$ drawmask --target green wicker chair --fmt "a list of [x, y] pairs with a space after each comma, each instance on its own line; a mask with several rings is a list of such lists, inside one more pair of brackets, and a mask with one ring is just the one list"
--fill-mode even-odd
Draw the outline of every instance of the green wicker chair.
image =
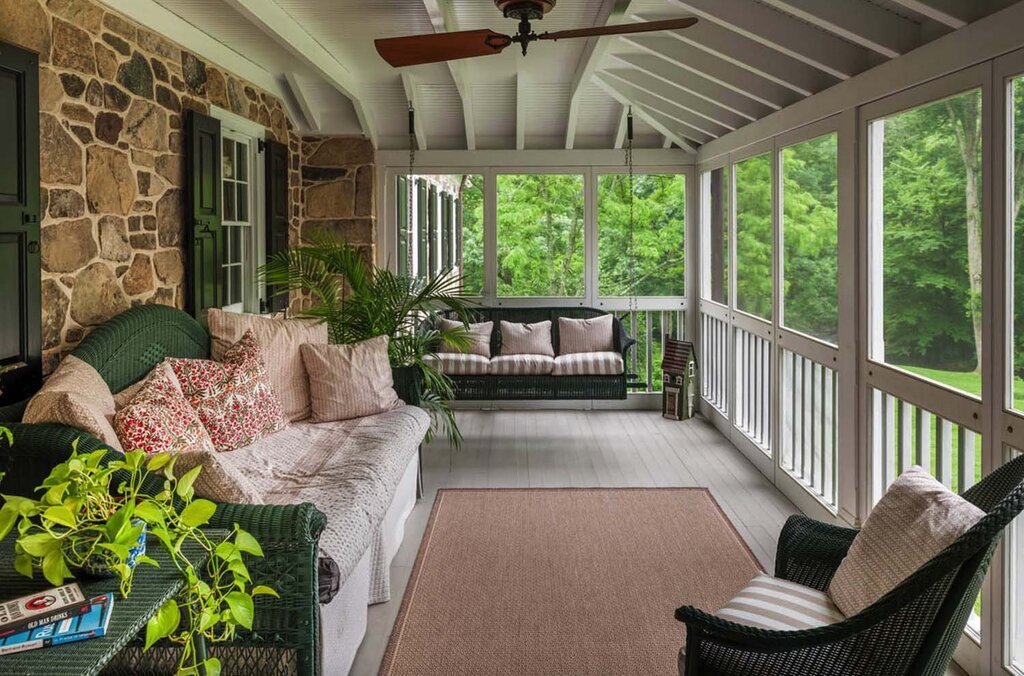
[[[743, 626], [688, 606], [676, 609], [675, 617], [687, 626], [685, 654], [680, 660], [680, 672], [689, 675], [745, 675], [776, 674], [827, 675], [917, 675], [940, 676], [945, 674], [969, 617], [1003, 530], [1024, 508], [1024, 455], [1001, 467], [962, 495], [987, 513], [980, 522], [869, 608], [839, 623], [818, 628], [796, 631], [775, 631]], [[822, 523], [796, 515], [782, 527], [774, 576], [825, 591], [858, 531]]]
[[[226, 673], [280, 673], [314, 675], [320, 672], [319, 650], [320, 646], [318, 576], [319, 538], [326, 522], [325, 516], [309, 504], [280, 506], [220, 504], [210, 527], [230, 529], [236, 522], [260, 541], [266, 557], [249, 561], [254, 583], [272, 585], [282, 598], [257, 597], [254, 630], [240, 634], [237, 640], [211, 651], [227, 660]], [[166, 357], [209, 358], [209, 336], [200, 324], [184, 312], [155, 304], [132, 308], [95, 330], [71, 353], [95, 367], [114, 393], [139, 380]], [[30, 495], [55, 465], [66, 460], [75, 440], [82, 452], [106, 448], [104, 443], [77, 429], [61, 425], [33, 425], [5, 422], [14, 434], [14, 446], [5, 449], [0, 441], [0, 470], [7, 473], [2, 485], [3, 493]], [[143, 656], [139, 650], [130, 647], [117, 659], [113, 672], [152, 671], [151, 658], [159, 654], [159, 650]], [[108, 452], [111, 459], [120, 456], [116, 451]]]

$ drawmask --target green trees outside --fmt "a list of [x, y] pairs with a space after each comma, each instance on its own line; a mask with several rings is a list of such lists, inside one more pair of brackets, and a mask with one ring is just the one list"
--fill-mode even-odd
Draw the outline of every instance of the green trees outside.
[[461, 238], [462, 248], [461, 252], [462, 260], [463, 294], [467, 296], [481, 296], [484, 290], [484, 263], [483, 240], [484, 180], [482, 175], [463, 175], [460, 181], [459, 196], [462, 212], [461, 216], [462, 230]]
[[736, 307], [746, 313], [768, 320], [772, 319], [772, 250], [773, 246], [772, 229], [772, 166], [771, 153], [751, 157], [735, 165], [736, 261]]

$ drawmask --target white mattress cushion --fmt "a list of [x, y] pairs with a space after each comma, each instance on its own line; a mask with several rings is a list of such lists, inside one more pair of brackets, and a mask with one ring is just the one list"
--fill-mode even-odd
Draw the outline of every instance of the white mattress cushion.
[[555, 358], [554, 362], [553, 375], [558, 376], [589, 375], [621, 375], [624, 371], [624, 364], [621, 354], [614, 352], [590, 352], [586, 353], [563, 354]]
[[491, 375], [548, 375], [552, 372], [554, 361], [550, 356], [535, 354], [518, 354], [514, 355], [503, 355], [491, 359]]

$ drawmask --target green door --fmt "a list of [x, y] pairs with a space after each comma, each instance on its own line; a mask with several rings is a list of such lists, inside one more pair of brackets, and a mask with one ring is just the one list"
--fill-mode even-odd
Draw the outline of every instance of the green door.
[[37, 55], [0, 42], [0, 406], [26, 399], [39, 388], [41, 378], [40, 222], [39, 200], [40, 196], [38, 82]]

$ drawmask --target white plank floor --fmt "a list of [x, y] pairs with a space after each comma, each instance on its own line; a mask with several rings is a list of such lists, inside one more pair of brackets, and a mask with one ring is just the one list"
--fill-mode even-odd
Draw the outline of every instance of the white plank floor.
[[436, 441], [424, 450], [425, 495], [407, 521], [405, 541], [392, 565], [392, 601], [369, 608], [369, 629], [351, 672], [354, 676], [376, 676], [408, 581], [438, 487], [560, 487], [705, 486], [711, 491], [766, 570], [772, 571], [778, 533], [786, 518], [798, 510], [755, 469], [719, 432], [703, 419], [675, 423], [664, 419], [655, 411], [460, 411], [458, 416], [466, 441], [459, 451], [450, 450], [446, 442]]

